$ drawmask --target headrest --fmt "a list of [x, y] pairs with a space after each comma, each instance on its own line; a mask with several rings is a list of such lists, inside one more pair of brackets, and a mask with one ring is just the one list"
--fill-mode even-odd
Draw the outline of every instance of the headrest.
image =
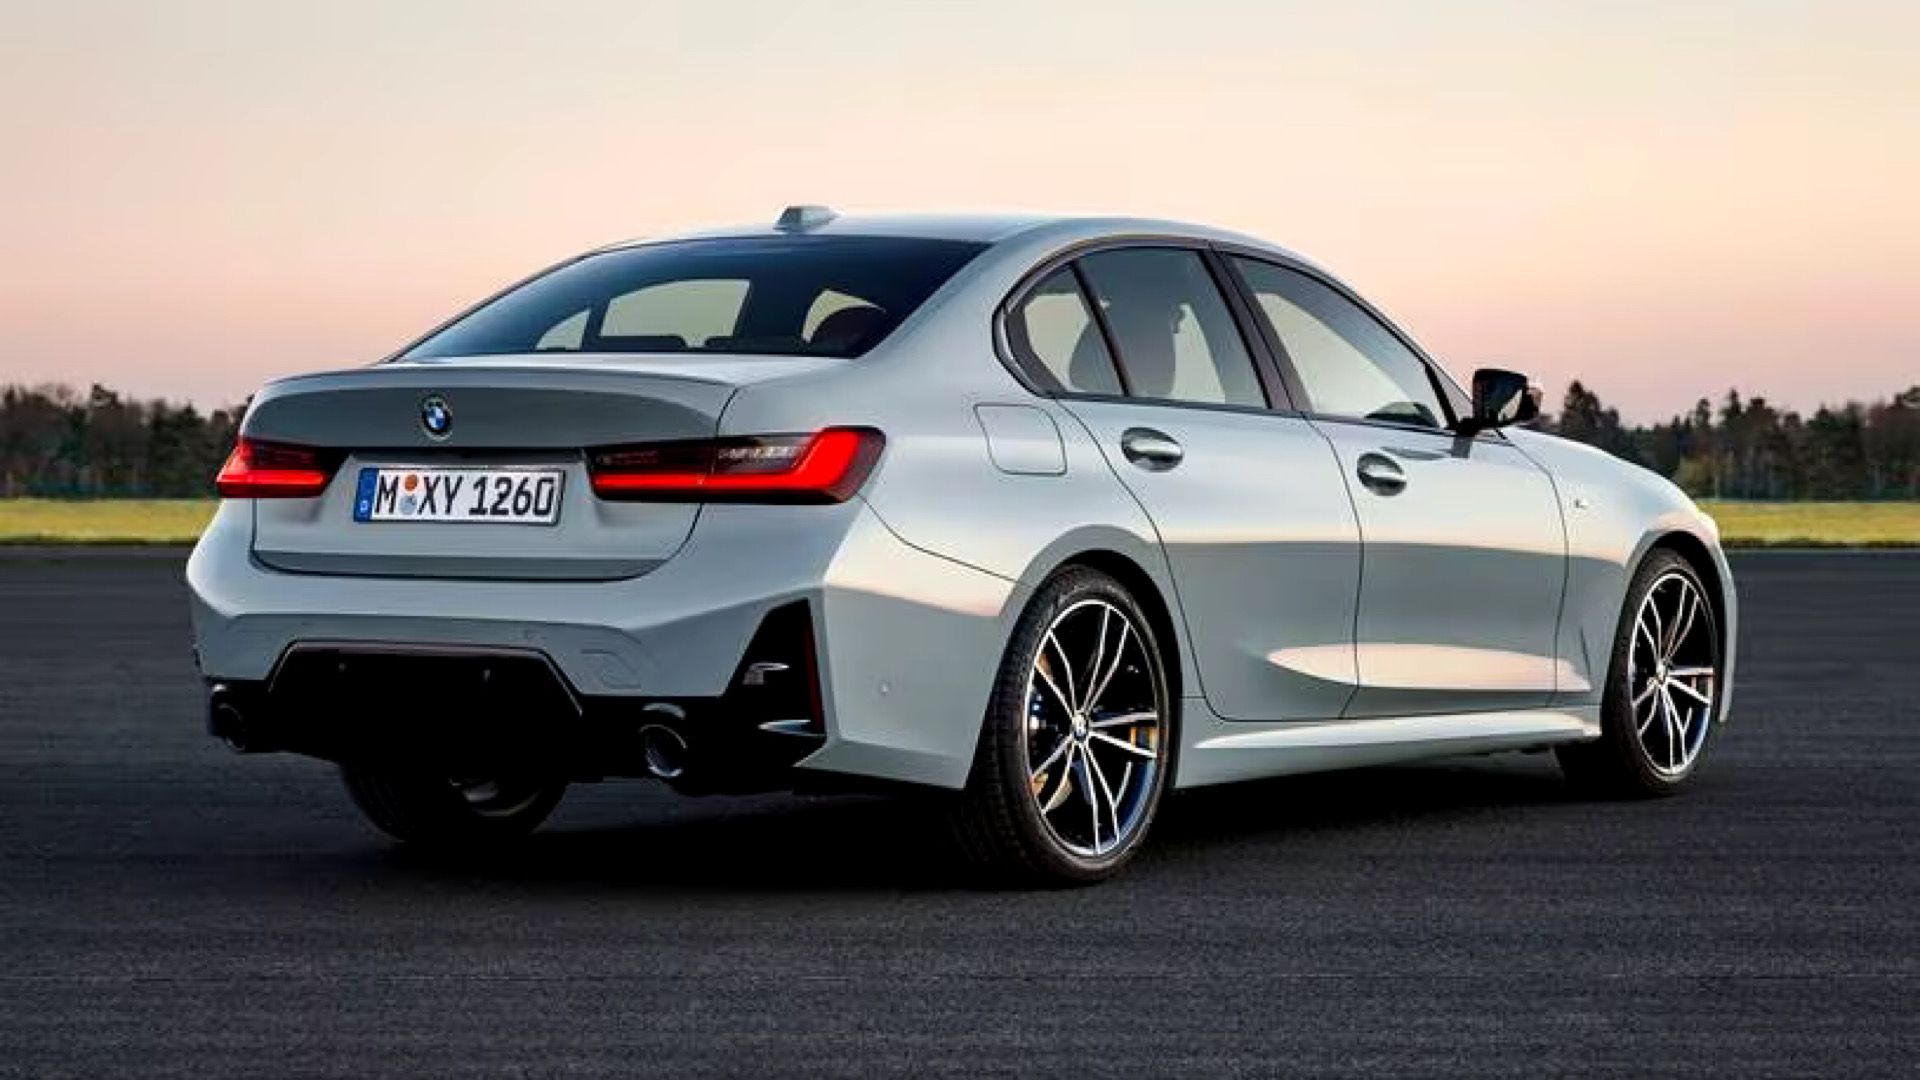
[[823, 319], [812, 335], [809, 343], [812, 351], [835, 353], [859, 353], [871, 345], [886, 330], [886, 314], [881, 308], [870, 305], [858, 305], [837, 310]]

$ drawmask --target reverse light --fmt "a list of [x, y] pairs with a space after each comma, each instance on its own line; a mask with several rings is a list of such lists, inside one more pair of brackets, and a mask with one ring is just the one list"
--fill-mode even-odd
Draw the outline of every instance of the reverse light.
[[287, 444], [241, 438], [216, 477], [216, 488], [221, 496], [227, 498], [292, 498], [317, 496], [326, 489], [339, 462], [339, 455], [332, 452]]
[[871, 428], [834, 427], [810, 434], [790, 434], [680, 441], [598, 448], [587, 453], [592, 488], [599, 497], [610, 500], [644, 501], [836, 503], [851, 497], [866, 480], [884, 445], [884, 435]]

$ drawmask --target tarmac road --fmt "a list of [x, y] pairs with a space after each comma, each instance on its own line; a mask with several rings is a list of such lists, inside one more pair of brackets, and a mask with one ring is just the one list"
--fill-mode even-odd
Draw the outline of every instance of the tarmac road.
[[922, 816], [880, 799], [683, 800], [641, 781], [578, 789], [526, 851], [493, 865], [448, 865], [406, 856], [363, 827], [327, 766], [279, 756], [236, 758], [203, 735], [201, 691], [190, 666], [179, 551], [0, 551], [0, 1075], [588, 1075], [608, 1073], [1212, 1074], [1277, 1072], [1788, 1076], [1915, 1075], [1920, 1025], [1920, 554], [1763, 554], [1737, 557], [1745, 630], [1734, 716], [1687, 797], [1633, 805], [1573, 800], [1548, 757], [1518, 756], [1295, 779], [1193, 793], [1174, 801], [1147, 851], [1121, 880], [1094, 890], [1022, 895], [975, 892], [955, 883]]

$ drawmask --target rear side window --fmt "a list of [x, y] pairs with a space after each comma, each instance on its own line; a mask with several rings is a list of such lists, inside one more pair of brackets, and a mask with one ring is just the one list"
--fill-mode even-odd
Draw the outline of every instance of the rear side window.
[[1129, 394], [1139, 398], [1262, 407], [1267, 404], [1252, 360], [1229, 309], [1199, 253], [1179, 248], [1130, 248], [1089, 254], [1078, 263], [1109, 327]]
[[802, 335], [810, 340], [815, 336], [821, 324], [828, 318], [843, 310], [875, 306], [861, 298], [841, 293], [830, 289], [819, 295], [811, 306], [802, 326]]
[[1017, 355], [1046, 370], [1063, 389], [1078, 393], [1118, 395], [1123, 392], [1109, 352], [1071, 268], [1062, 268], [1040, 282], [1011, 313], [1005, 323], [1010, 344]]
[[780, 236], [668, 242], [594, 254], [557, 268], [477, 308], [405, 352], [406, 359], [556, 351], [590, 353], [740, 353], [770, 355], [855, 357], [875, 346], [986, 245], [964, 241], [882, 237]]
[[734, 334], [750, 288], [749, 280], [712, 278], [667, 282], [649, 286], [609, 299], [598, 330], [600, 348], [615, 351], [631, 351], [625, 344], [635, 339], [668, 339], [668, 346], [678, 348], [695, 341], [700, 343]]

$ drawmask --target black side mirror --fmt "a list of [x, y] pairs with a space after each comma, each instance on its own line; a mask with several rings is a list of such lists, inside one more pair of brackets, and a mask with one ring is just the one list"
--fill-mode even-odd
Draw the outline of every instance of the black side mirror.
[[1472, 381], [1473, 415], [1459, 420], [1455, 431], [1464, 436], [1471, 436], [1485, 430], [1523, 423], [1537, 417], [1540, 412], [1541, 391], [1524, 374], [1501, 369], [1483, 368], [1475, 372]]

